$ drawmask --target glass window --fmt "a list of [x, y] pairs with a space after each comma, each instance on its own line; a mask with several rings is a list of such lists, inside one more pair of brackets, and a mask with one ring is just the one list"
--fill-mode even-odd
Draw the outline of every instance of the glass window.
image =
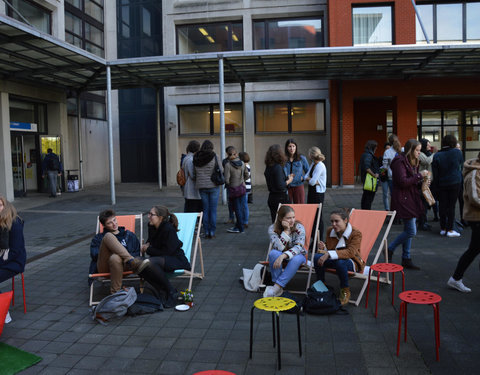
[[388, 45], [392, 44], [392, 8], [389, 6], [373, 6], [369, 7], [352, 7], [353, 25], [353, 45], [378, 44]]
[[437, 43], [454, 42], [463, 42], [462, 31], [462, 4], [437, 4]]
[[24, 22], [24, 20], [20, 17], [18, 13], [20, 13], [32, 26], [45, 33], [51, 34], [51, 12], [48, 10], [28, 0], [10, 0], [9, 2], [18, 12], [13, 11], [11, 7], [8, 7], [8, 15], [13, 18], [19, 21]]
[[278, 49], [297, 48], [320, 47], [324, 45], [323, 41], [322, 24], [322, 18], [316, 19], [297, 19], [263, 20], [253, 22], [254, 38], [254, 49]]
[[83, 31], [82, 23], [81, 19], [68, 12], [65, 12], [65, 24], [66, 30], [67, 30], [72, 33], [81, 36], [83, 33], [82, 29]]
[[422, 121], [422, 126], [434, 125], [439, 126], [441, 125], [441, 117], [442, 119], [441, 111], [430, 110], [428, 111], [422, 111], [422, 117], [421, 115]]
[[103, 7], [96, 2], [94, 1], [89, 0], [85, 0], [85, 13], [91, 17], [102, 23], [104, 22], [104, 20]]
[[[433, 42], [433, 5], [417, 5], [417, 9], [424, 27], [430, 42]], [[416, 15], [416, 39], [417, 43], [426, 43], [426, 40], [418, 18]]]
[[479, 43], [480, 41], [480, 24], [479, 20], [480, 12], [480, 3], [466, 3], [466, 33], [467, 41]]
[[276, 103], [255, 103], [255, 117], [256, 131], [260, 133], [263, 132], [282, 132], [286, 133], [299, 132], [325, 131], [325, 102], [278, 102]]
[[443, 117], [443, 121], [444, 125], [460, 125], [462, 122], [462, 112], [460, 111], [444, 111]]
[[[180, 133], [181, 135], [188, 134], [220, 134], [220, 110], [218, 105], [194, 105], [192, 106], [179, 106], [178, 109]], [[242, 108], [241, 104], [229, 104], [225, 103], [225, 131], [228, 133], [240, 133], [242, 130]]]
[[88, 118], [98, 119], [105, 120], [106, 118], [106, 110], [105, 103], [101, 103], [93, 101], [87, 100], [85, 102], [85, 117]]
[[480, 110], [469, 110], [467, 111], [466, 112], [466, 125], [480, 125]]
[[87, 23], [85, 23], [85, 36], [86, 40], [99, 46], [103, 47], [104, 40], [103, 35], [103, 31], [99, 29], [94, 26]]
[[243, 25], [239, 22], [237, 23], [215, 23], [207, 24], [185, 25], [177, 26], [177, 50], [178, 54], [204, 53], [207, 52], [234, 51], [243, 49]]

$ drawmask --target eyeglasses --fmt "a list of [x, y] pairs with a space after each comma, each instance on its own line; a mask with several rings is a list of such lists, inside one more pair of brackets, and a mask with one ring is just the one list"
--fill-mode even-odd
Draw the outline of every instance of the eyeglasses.
[[147, 216], [148, 215], [149, 217], [156, 216], [160, 216], [156, 214], [151, 212], [148, 212]]

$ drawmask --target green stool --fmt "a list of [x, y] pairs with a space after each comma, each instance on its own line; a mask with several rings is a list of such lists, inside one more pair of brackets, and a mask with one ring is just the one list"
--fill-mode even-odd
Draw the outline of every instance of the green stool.
[[[279, 312], [289, 310], [296, 306], [296, 302], [290, 299], [282, 297], [267, 297], [256, 300], [251, 310], [250, 329], [250, 359], [252, 358], [253, 338], [253, 331], [254, 309], [256, 308], [260, 310], [268, 311], [272, 312], [273, 347], [277, 346], [278, 364], [278, 369], [281, 370], [281, 352], [280, 339], [279, 316]], [[299, 356], [302, 357], [301, 337], [300, 330], [299, 309], [296, 313], [297, 317], [297, 330], [298, 334]]]

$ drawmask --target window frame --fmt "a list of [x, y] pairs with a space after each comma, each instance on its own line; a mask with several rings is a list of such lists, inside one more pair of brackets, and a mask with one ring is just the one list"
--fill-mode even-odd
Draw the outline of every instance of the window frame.
[[[48, 15], [49, 22], [48, 23], [49, 29], [47, 33], [52, 36], [52, 12], [50, 9], [46, 8], [39, 4], [34, 2], [31, 0], [21, 0], [26, 3], [27, 3], [33, 7], [38, 9], [42, 11]], [[14, 12], [12, 8], [13, 4], [12, 3], [13, 0], [7, 0], [7, 6], [6, 4], [7, 11], [7, 15], [10, 17], [23, 23], [23, 20], [15, 18], [14, 17]]]
[[[178, 132], [178, 136], [184, 137], [193, 136], [219, 135], [221, 133], [215, 133], [214, 108], [220, 105], [217, 103], [198, 103], [194, 104], [177, 104], [177, 116]], [[182, 133], [182, 124], [180, 118], [180, 108], [191, 107], [204, 107], [209, 106], [209, 132], [207, 133], [198, 132], [194, 133]], [[237, 105], [242, 107], [242, 103], [236, 102], [229, 102], [225, 103], [225, 107], [232, 105]], [[229, 135], [240, 135], [243, 133], [243, 129], [239, 131], [228, 132]], [[242, 127], [243, 125], [243, 119], [244, 113], [242, 113]]]
[[[229, 27], [228, 36], [228, 49], [220, 51], [223, 52], [228, 52], [233, 51], [233, 40], [232, 36], [233, 28], [233, 24], [239, 24], [242, 28], [241, 42], [242, 46], [239, 50], [242, 51], [244, 50], [244, 27], [243, 20], [241, 19], [239, 20], [219, 21], [213, 22], [195, 23], [175, 24], [175, 29], [176, 55], [183, 55], [185, 54], [180, 54], [179, 49], [179, 35], [178, 31], [180, 27], [196, 27], [198, 28], [203, 26], [216, 25], [223, 25]], [[203, 52], [198, 52], [199, 53], [205, 53]], [[193, 52], [194, 55], [196, 52]]]
[[[396, 45], [395, 30], [395, 7], [393, 3], [389, 2], [380, 2], [378, 3], [370, 3], [366, 4], [352, 3], [351, 6], [351, 21], [352, 41], [351, 39], [352, 46], [357, 46], [361, 47], [370, 46], [368, 47], [391, 45]], [[372, 44], [368, 43], [362, 44], [354, 44], [354, 17], [353, 10], [356, 8], [379, 8], [382, 7], [389, 7], [391, 11], [391, 44], [384, 43]]]
[[[106, 100], [105, 96], [90, 92], [82, 92], [80, 95], [80, 108], [81, 118], [88, 119], [92, 119], [96, 120], [107, 121], [106, 112]], [[103, 112], [102, 117], [88, 116], [88, 112], [87, 107], [88, 102], [97, 103], [103, 105]], [[77, 109], [77, 103], [75, 103], [75, 108], [73, 111], [69, 111], [67, 105], [67, 116], [78, 116]], [[74, 98], [78, 100], [76, 93], [71, 93], [74, 94], [67, 98], [68, 99]]]
[[[312, 48], [325, 47], [325, 26], [324, 15], [317, 16], [294, 17], [282, 18], [266, 18], [252, 19], [252, 46], [253, 50], [262, 50], [260, 49], [255, 49], [255, 23], [263, 23], [264, 27], [265, 46], [264, 50], [276, 49], [280, 48], [270, 48], [269, 45], [270, 41], [269, 34], [269, 22], [288, 21], [318, 20], [322, 21], [321, 22], [321, 37], [322, 45], [315, 47], [304, 47], [307, 48]], [[295, 49], [293, 47], [286, 49]]]
[[[319, 99], [317, 100], [299, 100], [277, 101], [258, 101], [254, 102], [254, 120], [255, 134], [267, 135], [286, 134], [308, 134], [312, 133], [319, 134], [326, 134], [326, 99]], [[300, 131], [292, 129], [292, 103], [323, 103], [323, 123], [324, 127], [323, 130], [306, 130]], [[257, 104], [287, 104], [287, 131], [259, 131], [257, 124]]]

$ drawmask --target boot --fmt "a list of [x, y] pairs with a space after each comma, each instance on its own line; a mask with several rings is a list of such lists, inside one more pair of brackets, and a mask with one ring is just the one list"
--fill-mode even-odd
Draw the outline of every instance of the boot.
[[412, 260], [409, 258], [403, 258], [402, 261], [402, 266], [406, 269], [416, 270], [420, 270], [420, 267], [417, 266], [413, 264]]
[[394, 252], [390, 250], [388, 250], [388, 263], [392, 263], [393, 256]]
[[346, 305], [349, 302], [351, 294], [349, 287], [344, 287], [346, 288], [341, 288], [340, 293], [339, 299], [342, 306]]

